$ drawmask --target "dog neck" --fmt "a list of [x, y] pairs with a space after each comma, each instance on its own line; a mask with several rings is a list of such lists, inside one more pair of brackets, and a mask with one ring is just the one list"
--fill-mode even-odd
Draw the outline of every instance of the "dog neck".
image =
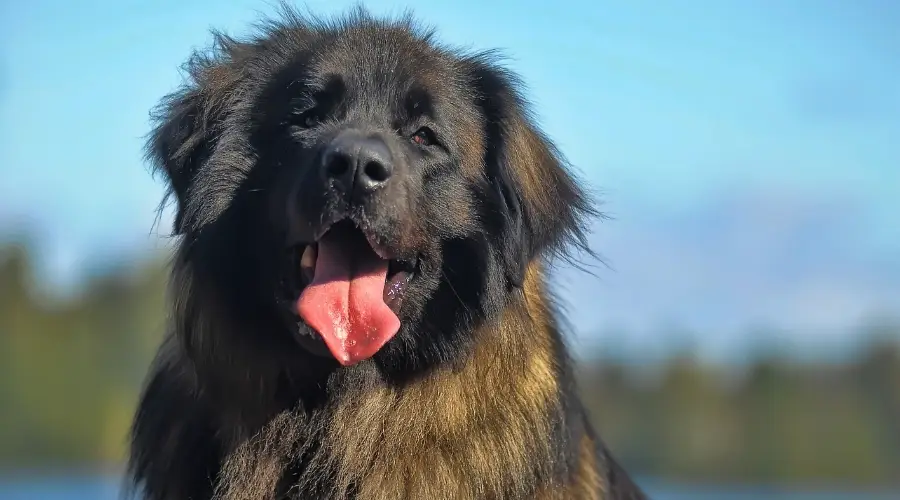
[[[327, 489], [335, 500], [353, 497], [376, 499], [405, 490], [407, 498], [487, 498], [526, 497], [559, 474], [561, 451], [554, 448], [560, 440], [545, 438], [560, 433], [561, 417], [559, 338], [543, 291], [544, 283], [539, 267], [533, 266], [518, 297], [510, 303], [499, 319], [485, 324], [476, 333], [479, 338], [463, 363], [439, 367], [404, 385], [373, 382], [347, 385], [337, 392], [341, 397], [312, 411], [299, 408], [279, 413], [254, 436], [239, 444], [225, 461], [218, 490], [221, 499], [267, 498], [288, 471], [296, 474], [294, 487], [311, 492]], [[300, 471], [287, 470], [300, 456], [303, 465]]]

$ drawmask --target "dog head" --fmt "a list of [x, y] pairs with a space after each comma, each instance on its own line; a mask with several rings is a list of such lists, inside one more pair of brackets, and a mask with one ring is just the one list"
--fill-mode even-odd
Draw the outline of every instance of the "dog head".
[[522, 287], [528, 265], [581, 237], [581, 218], [592, 210], [558, 152], [533, 123], [515, 76], [498, 65], [491, 53], [469, 54], [443, 47], [410, 19], [378, 20], [360, 11], [335, 21], [312, 20], [288, 11], [250, 40], [238, 41], [218, 34], [213, 50], [195, 55], [189, 62], [190, 81], [160, 105], [148, 149], [151, 160], [164, 175], [177, 201], [175, 228], [182, 238], [176, 263], [176, 298], [183, 321], [202, 314], [228, 318], [226, 332], [184, 324], [187, 346], [194, 350], [227, 344], [284, 355], [295, 352], [292, 346], [349, 365], [371, 358], [385, 368], [415, 369], [450, 359], [469, 343], [473, 325], [495, 316]]

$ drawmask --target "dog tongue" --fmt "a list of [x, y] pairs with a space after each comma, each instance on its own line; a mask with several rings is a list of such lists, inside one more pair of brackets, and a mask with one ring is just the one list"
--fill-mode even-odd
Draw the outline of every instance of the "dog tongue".
[[313, 280], [305, 289], [297, 301], [297, 310], [302, 319], [320, 334], [333, 356], [343, 365], [348, 366], [371, 357], [389, 340], [396, 334], [400, 326], [399, 319], [382, 299], [388, 270], [388, 261], [378, 257], [360, 234], [358, 239], [337, 227], [319, 240]]

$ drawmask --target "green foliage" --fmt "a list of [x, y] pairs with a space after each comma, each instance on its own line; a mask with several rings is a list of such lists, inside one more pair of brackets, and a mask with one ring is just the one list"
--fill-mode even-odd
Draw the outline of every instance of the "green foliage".
[[21, 245], [0, 248], [0, 467], [20, 467], [79, 464], [87, 462], [113, 463], [122, 461], [130, 417], [145, 370], [163, 331], [165, 278], [162, 266], [155, 262], [135, 272], [119, 272], [95, 278], [76, 296], [60, 302], [38, 295], [27, 253]]
[[686, 357], [671, 361], [656, 384], [642, 382], [624, 366], [607, 360], [600, 366], [583, 366], [580, 387], [597, 425], [612, 450], [635, 468], [658, 477], [690, 481], [723, 481], [765, 483], [803, 483], [828, 482], [867, 485], [884, 485], [900, 483], [900, 344], [900, 329], [873, 339], [867, 349], [852, 362], [844, 365], [798, 363], [767, 357], [757, 359], [746, 374], [738, 381], [730, 380], [726, 368], [704, 366]]
[[[581, 366], [581, 389], [596, 425], [616, 455], [637, 473], [679, 480], [761, 482], [852, 482], [869, 485], [897, 482], [900, 477], [900, 350], [896, 342], [900, 331], [883, 326], [864, 333], [874, 341], [854, 362], [843, 365], [802, 364], [767, 354], [759, 356], [746, 374], [736, 381], [726, 367], [706, 366], [687, 355], [668, 360], [657, 378], [651, 379], [613, 359]], [[164, 330], [165, 265], [155, 260], [93, 278], [75, 297], [55, 301], [38, 293], [25, 245], [0, 246], [0, 468], [120, 464], [125, 454], [127, 429], [143, 376]]]

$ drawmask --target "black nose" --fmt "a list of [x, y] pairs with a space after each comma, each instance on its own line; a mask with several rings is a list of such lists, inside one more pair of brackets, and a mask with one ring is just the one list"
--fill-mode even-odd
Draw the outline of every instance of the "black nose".
[[370, 137], [354, 131], [346, 131], [339, 134], [326, 148], [322, 156], [321, 172], [325, 180], [329, 182], [337, 189], [346, 194], [363, 195], [370, 193], [387, 184], [393, 174], [393, 165], [390, 151], [384, 141], [376, 137]]

